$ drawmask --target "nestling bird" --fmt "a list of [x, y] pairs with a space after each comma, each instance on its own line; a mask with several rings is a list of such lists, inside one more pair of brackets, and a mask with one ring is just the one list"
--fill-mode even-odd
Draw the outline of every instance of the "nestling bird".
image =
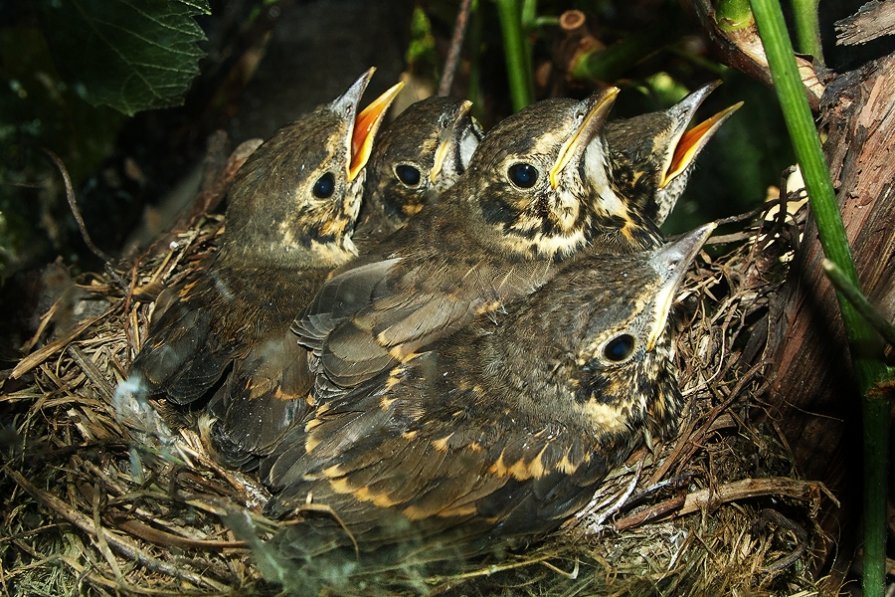
[[340, 557], [353, 560], [356, 549], [365, 563], [388, 558], [420, 558], [426, 561], [483, 553], [549, 532], [585, 506], [609, 470], [622, 462], [645, 436], [669, 438], [676, 432], [682, 400], [675, 377], [669, 311], [686, 270], [715, 226], [708, 224], [671, 243], [650, 250], [618, 254], [590, 254], [568, 264], [536, 292], [488, 318], [480, 318], [456, 335], [431, 343], [428, 350], [381, 373], [342, 396], [318, 406], [301, 427], [289, 432], [259, 470], [274, 495], [265, 507], [268, 514], [279, 518], [305, 512], [306, 518], [273, 540], [281, 557], [294, 561], [344, 547]]
[[610, 172], [610, 181], [598, 181], [598, 184], [609, 184], [622, 197], [626, 199], [631, 209], [661, 227], [683, 193], [697, 157], [721, 125], [741, 106], [742, 102], [733, 105], [687, 130], [697, 110], [706, 98], [721, 82], [713, 82], [698, 89], [667, 110], [643, 114], [627, 119], [618, 119], [607, 122], [601, 135], [593, 140], [588, 159], [599, 160], [600, 155], [606, 155], [605, 163], [594, 169], [597, 179], [602, 172]]
[[204, 397], [219, 384], [207, 408], [218, 418], [216, 429], [224, 462], [230, 441], [240, 446], [240, 458], [245, 450], [264, 452], [305, 405], [304, 397], [312, 384], [304, 350], [295, 343], [288, 331], [290, 319], [309, 301], [330, 270], [357, 255], [350, 236], [358, 213], [366, 164], [377, 127], [401, 86], [395, 85], [358, 114], [358, 103], [372, 75], [373, 68], [357, 80], [342, 96], [289, 124], [260, 146], [240, 169], [229, 192], [225, 229], [218, 254], [193, 279], [162, 294], [148, 336], [131, 369], [149, 396], [161, 396], [182, 406]]
[[361, 256], [377, 249], [378, 245], [390, 235], [405, 225], [408, 219], [416, 215], [436, 196], [454, 184], [460, 175], [465, 171], [482, 135], [481, 127], [470, 113], [472, 103], [441, 97], [432, 97], [412, 104], [379, 131], [367, 169], [367, 176], [360, 214], [353, 239]]
[[[369, 380], [398, 363], [412, 359], [418, 349], [463, 327], [467, 322], [534, 291], [552, 276], [557, 265], [597, 241], [630, 250], [658, 243], [658, 233], [646, 223], [635, 222], [623, 203], [614, 197], [605, 203], [584, 178], [584, 156], [590, 140], [599, 132], [618, 90], [613, 89], [582, 101], [547, 100], [532, 105], [501, 122], [485, 136], [474, 155], [467, 172], [414, 224], [396, 233], [382, 259], [358, 265], [330, 279], [292, 326], [302, 344], [313, 351], [312, 368], [316, 373], [315, 392], [319, 401]], [[623, 227], [629, 234], [622, 238]]]

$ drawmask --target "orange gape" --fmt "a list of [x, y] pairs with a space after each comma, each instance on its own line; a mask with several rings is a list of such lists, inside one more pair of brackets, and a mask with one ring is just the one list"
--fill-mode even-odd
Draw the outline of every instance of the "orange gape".
[[404, 82], [399, 82], [370, 103], [366, 108], [359, 113], [356, 119], [352, 136], [351, 157], [348, 173], [349, 181], [353, 180], [366, 163], [370, 155], [376, 131], [391, 103], [404, 86]]

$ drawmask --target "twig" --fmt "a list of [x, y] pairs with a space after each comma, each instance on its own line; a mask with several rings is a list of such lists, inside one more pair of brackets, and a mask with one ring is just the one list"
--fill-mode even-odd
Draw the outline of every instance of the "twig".
[[683, 496], [672, 498], [618, 520], [614, 526], [620, 532], [670, 514], [677, 518], [703, 509], [716, 507], [724, 503], [762, 496], [785, 496], [801, 500], [815, 500], [818, 490], [839, 505], [834, 497], [822, 483], [785, 478], [774, 478], [754, 479], [750, 478], [728, 483], [716, 488], [705, 488]]
[[527, 567], [536, 564], [540, 564], [555, 558], [555, 554], [548, 554], [518, 561], [513, 561], [490, 565], [483, 568], [450, 576], [434, 576], [426, 579], [427, 584], [435, 584], [450, 581], [454, 582], [474, 578], [486, 576], [491, 576], [497, 573]]
[[575, 580], [578, 578], [580, 571], [580, 562], [576, 559], [573, 570], [569, 572], [563, 570], [546, 560], [540, 562], [541, 565], [562, 576], [570, 580]]
[[15, 367], [9, 377], [12, 379], [17, 379], [35, 367], [39, 365], [56, 352], [68, 346], [71, 342], [98, 322], [104, 319], [120, 309], [121, 303], [119, 302], [98, 316], [88, 319], [58, 338], [47, 344], [40, 349], [23, 358]]
[[134, 519], [116, 521], [118, 528], [133, 536], [153, 544], [168, 547], [172, 546], [182, 548], [210, 551], [219, 551], [231, 549], [245, 549], [247, 545], [246, 541], [214, 540], [195, 539], [174, 534], [148, 525]]
[[471, 0], [462, 0], [456, 19], [450, 46], [446, 59], [444, 68], [438, 90], [438, 96], [446, 96], [450, 95], [453, 82], [458, 66], [471, 8]]
[[[185, 569], [154, 558], [141, 551], [137, 545], [114, 533], [106, 531], [104, 535], [110, 547], [123, 556], [136, 562], [150, 570], [189, 582], [198, 586], [209, 586], [218, 591], [222, 591], [227, 587], [208, 578], [202, 577]], [[97, 537], [99, 531], [91, 519], [56, 497], [40, 489], [31, 483], [18, 472], [11, 470], [7, 472], [13, 480], [36, 500], [53, 511], [71, 524], [92, 537]]]
[[808, 533], [799, 525], [775, 510], [767, 508], [759, 512], [759, 516], [753, 528], [757, 530], [767, 526], [771, 523], [775, 524], [790, 531], [796, 536], [798, 544], [790, 553], [763, 567], [764, 572], [773, 572], [785, 569], [793, 565], [808, 550]]
[[68, 350], [74, 360], [80, 367], [89, 380], [97, 387], [105, 400], [110, 403], [114, 396], [114, 390], [111, 386], [106, 378], [94, 362], [75, 345], [72, 344], [68, 346]]
[[60, 173], [63, 179], [66, 198], [73, 216], [77, 223], [82, 237], [86, 245], [91, 252], [106, 264], [111, 263], [111, 258], [94, 243], [88, 231], [77, 204], [73, 187], [68, 171], [61, 159], [53, 152], [46, 148], [42, 148], [44, 152], [48, 156]]

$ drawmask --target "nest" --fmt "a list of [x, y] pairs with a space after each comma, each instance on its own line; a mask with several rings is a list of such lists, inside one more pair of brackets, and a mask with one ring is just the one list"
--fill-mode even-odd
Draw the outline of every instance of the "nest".
[[[25, 356], [3, 385], [0, 401], [4, 424], [1, 488], [7, 504], [0, 528], [0, 580], [9, 593], [24, 595], [93, 594], [202, 595], [277, 592], [263, 577], [264, 564], [235, 530], [233, 513], [246, 513], [240, 520], [262, 529], [278, 523], [260, 517], [258, 496], [250, 480], [216, 465], [205, 453], [195, 433], [186, 427], [171, 437], [154, 409], [122, 402], [118, 389], [144, 337], [157, 289], [185, 275], [211, 250], [222, 220], [209, 215], [145, 254], [129, 271], [84, 276], [46, 312]], [[771, 297], [782, 282], [799, 226], [783, 212], [743, 218], [693, 266], [682, 292], [677, 351], [681, 385], [688, 404], [676, 442], [641, 449], [607, 479], [585, 511], [547, 539], [501, 561], [479, 560], [450, 575], [433, 576], [400, 567], [356, 577], [344, 592], [372, 593], [557, 594], [670, 594], [815, 593], [826, 541], [817, 522], [819, 510], [831, 506], [823, 485], [798, 479], [786, 444], [765, 407], [768, 363], [761, 360], [765, 336], [761, 331]]]

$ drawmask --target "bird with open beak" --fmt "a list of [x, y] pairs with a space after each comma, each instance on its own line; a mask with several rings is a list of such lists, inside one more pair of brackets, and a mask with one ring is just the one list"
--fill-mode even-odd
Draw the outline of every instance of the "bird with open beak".
[[361, 256], [377, 251], [380, 244], [393, 233], [406, 225], [409, 219], [418, 214], [441, 193], [453, 185], [468, 166], [473, 153], [482, 137], [481, 127], [471, 114], [471, 102], [442, 97], [432, 97], [412, 104], [379, 131], [367, 169], [367, 178], [360, 214], [353, 239]]
[[[631, 211], [647, 218], [657, 226], [662, 225], [684, 191], [698, 156], [726, 120], [742, 106], [742, 102], [736, 103], [694, 126], [690, 127], [696, 112], [706, 98], [721, 82], [713, 82], [698, 89], [676, 104], [665, 110], [640, 115], [627, 119], [612, 120], [606, 124], [601, 135], [593, 140], [588, 150], [588, 160], [594, 163], [593, 170], [595, 187], [609, 187], [618, 195], [625, 198]], [[607, 171], [610, 175], [609, 180], [600, 179]]]
[[374, 70], [369, 69], [340, 97], [306, 114], [277, 132], [254, 152], [238, 172], [230, 190], [224, 230], [218, 253], [185, 281], [161, 293], [147, 337], [131, 368], [131, 380], [147, 395], [183, 405], [207, 398], [215, 390], [204, 412], [214, 420], [215, 437], [225, 460], [229, 445], [238, 445], [241, 452], [267, 450], [300, 410], [312, 381], [304, 352], [288, 332], [290, 320], [307, 303], [332, 269], [357, 255], [351, 236], [359, 208], [366, 165], [375, 135], [387, 109], [403, 85], [395, 85], [361, 112], [358, 105]]

